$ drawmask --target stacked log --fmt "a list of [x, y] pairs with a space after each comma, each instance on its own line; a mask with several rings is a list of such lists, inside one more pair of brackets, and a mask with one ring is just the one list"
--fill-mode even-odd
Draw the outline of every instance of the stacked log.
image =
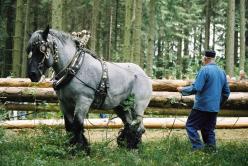
[[[23, 120], [11, 121], [7, 121], [4, 123], [0, 123], [0, 127], [12, 129], [25, 128], [32, 128], [39, 127], [42, 125], [48, 126], [49, 127], [60, 126], [60, 127], [64, 126], [64, 121], [61, 119], [53, 120], [55, 119], [51, 119], [49, 120]], [[144, 126], [148, 129], [164, 129], [162, 128], [171, 129], [180, 129], [185, 128], [185, 123], [187, 119], [188, 118], [144, 118]], [[112, 120], [106, 119], [86, 119], [84, 123], [84, 128], [88, 129], [107, 128], [119, 128], [123, 127], [123, 125], [122, 121], [118, 118]], [[248, 128], [248, 118], [218, 118], [216, 128], [227, 128], [231, 129], [242, 128]]]
[[[0, 104], [1, 102], [0, 108], [7, 110], [19, 110], [43, 112], [46, 111], [59, 111], [58, 100], [55, 92], [52, 87], [52, 82], [49, 80], [45, 80], [44, 82], [34, 83], [28, 79], [24, 78], [23, 79], [17, 78], [8, 78], [6, 79], [0, 78]], [[193, 80], [152, 80], [154, 90], [151, 101], [148, 107], [145, 112], [146, 114], [161, 115], [187, 115], [190, 111], [194, 101], [194, 96], [181, 96], [180, 93], [176, 92], [176, 88], [179, 86], [187, 86], [192, 84]], [[219, 114], [221, 116], [248, 116], [248, 81], [230, 81], [229, 85], [232, 92], [227, 102]], [[112, 110], [98, 111], [100, 110], [91, 110], [91, 112], [95, 112], [112, 113]]]
[[[0, 104], [0, 109], [5, 110], [12, 110], [25, 111], [44, 112], [60, 112], [60, 108], [58, 103], [48, 103], [32, 102], [34, 103], [26, 102], [7, 102], [3, 104]], [[164, 115], [169, 116], [167, 115], [178, 116], [188, 116], [191, 110], [190, 108], [164, 108], [166, 109], [155, 107], [148, 107], [145, 111], [146, 116], [147, 115]], [[235, 109], [222, 109], [218, 115], [220, 116], [229, 117], [248, 117], [248, 111], [241, 110]], [[112, 110], [102, 110], [92, 109], [91, 108], [90, 113], [101, 113], [112, 114], [115, 112]]]
[[[26, 101], [30, 102], [45, 101], [49, 103], [54, 103], [58, 102], [58, 99], [55, 92], [52, 88], [40, 88], [18, 87], [0, 87], [0, 100], [5, 101], [20, 101], [18, 102]], [[191, 108], [193, 104], [194, 100], [194, 95], [188, 96], [181, 96], [180, 93], [176, 92], [153, 92], [153, 94], [151, 100], [149, 104], [149, 107], [167, 108]], [[246, 110], [248, 107], [247, 108], [248, 98], [248, 93], [242, 92], [232, 92], [224, 108], [233, 109], [242, 109]]]
[[[48, 79], [47, 79], [43, 82], [35, 83], [30, 81], [30, 79], [24, 78], [0, 78], [0, 87], [31, 87], [48, 88], [52, 88], [52, 82]], [[193, 80], [168, 80], [165, 79], [161, 80], [152, 80], [153, 90], [154, 91], [169, 91], [174, 92], [178, 91], [175, 89], [180, 86], [188, 86], [192, 84], [193, 82]], [[236, 81], [230, 80], [229, 83], [230, 90], [233, 92], [248, 92], [248, 81]]]

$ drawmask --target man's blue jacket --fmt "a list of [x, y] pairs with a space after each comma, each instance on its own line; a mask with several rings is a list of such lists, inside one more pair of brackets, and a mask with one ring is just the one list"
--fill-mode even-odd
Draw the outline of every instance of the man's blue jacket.
[[230, 90], [229, 87], [224, 70], [220, 69], [215, 63], [211, 63], [202, 67], [197, 75], [194, 83], [190, 86], [184, 87], [181, 92], [183, 96], [185, 96], [195, 94], [195, 100], [193, 108], [201, 111], [214, 112], [219, 112], [221, 103], [224, 101], [226, 101], [230, 94]]

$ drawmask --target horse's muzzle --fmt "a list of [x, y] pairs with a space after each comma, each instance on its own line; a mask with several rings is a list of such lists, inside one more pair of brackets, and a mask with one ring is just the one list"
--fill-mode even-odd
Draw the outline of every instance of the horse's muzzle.
[[28, 77], [30, 78], [32, 82], [38, 82], [40, 80], [41, 76], [38, 76], [38, 74], [34, 72], [30, 72], [29, 74], [28, 72]]

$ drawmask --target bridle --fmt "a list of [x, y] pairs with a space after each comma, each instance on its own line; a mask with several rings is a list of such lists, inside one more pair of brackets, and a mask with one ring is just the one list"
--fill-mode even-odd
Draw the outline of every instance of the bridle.
[[[47, 41], [41, 40], [42, 41], [37, 41], [32, 44], [34, 47], [38, 47], [39, 50], [42, 54], [42, 59], [38, 64], [38, 69], [41, 75], [43, 75], [44, 74], [42, 70], [45, 65], [49, 68], [55, 63], [57, 63], [59, 58], [58, 53], [57, 45], [56, 44], [54, 40], [52, 41], [51, 42], [48, 38]], [[51, 54], [53, 59], [53, 64], [45, 63], [45, 60], [49, 60], [50, 56]], [[32, 51], [31, 51], [28, 56], [29, 60], [32, 56]]]

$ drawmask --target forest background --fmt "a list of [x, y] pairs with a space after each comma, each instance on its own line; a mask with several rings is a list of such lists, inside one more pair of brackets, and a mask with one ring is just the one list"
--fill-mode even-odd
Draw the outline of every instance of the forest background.
[[91, 38], [87, 46], [105, 60], [115, 62], [132, 62], [141, 66], [150, 77], [160, 79], [164, 78], [171, 79], [193, 79], [201, 66], [201, 60], [204, 50], [212, 49], [217, 52], [216, 62], [232, 77], [237, 75], [240, 70], [248, 71], [248, 63], [244, 63], [248, 60], [248, 26], [247, 21], [248, 11], [245, 9], [248, 8], [247, 0], [134, 0], [0, 0], [0, 77], [26, 77], [27, 59], [26, 46], [31, 33], [39, 29], [44, 29], [49, 24], [54, 29], [61, 30], [69, 33], [81, 31], [85, 29], [91, 31]]

